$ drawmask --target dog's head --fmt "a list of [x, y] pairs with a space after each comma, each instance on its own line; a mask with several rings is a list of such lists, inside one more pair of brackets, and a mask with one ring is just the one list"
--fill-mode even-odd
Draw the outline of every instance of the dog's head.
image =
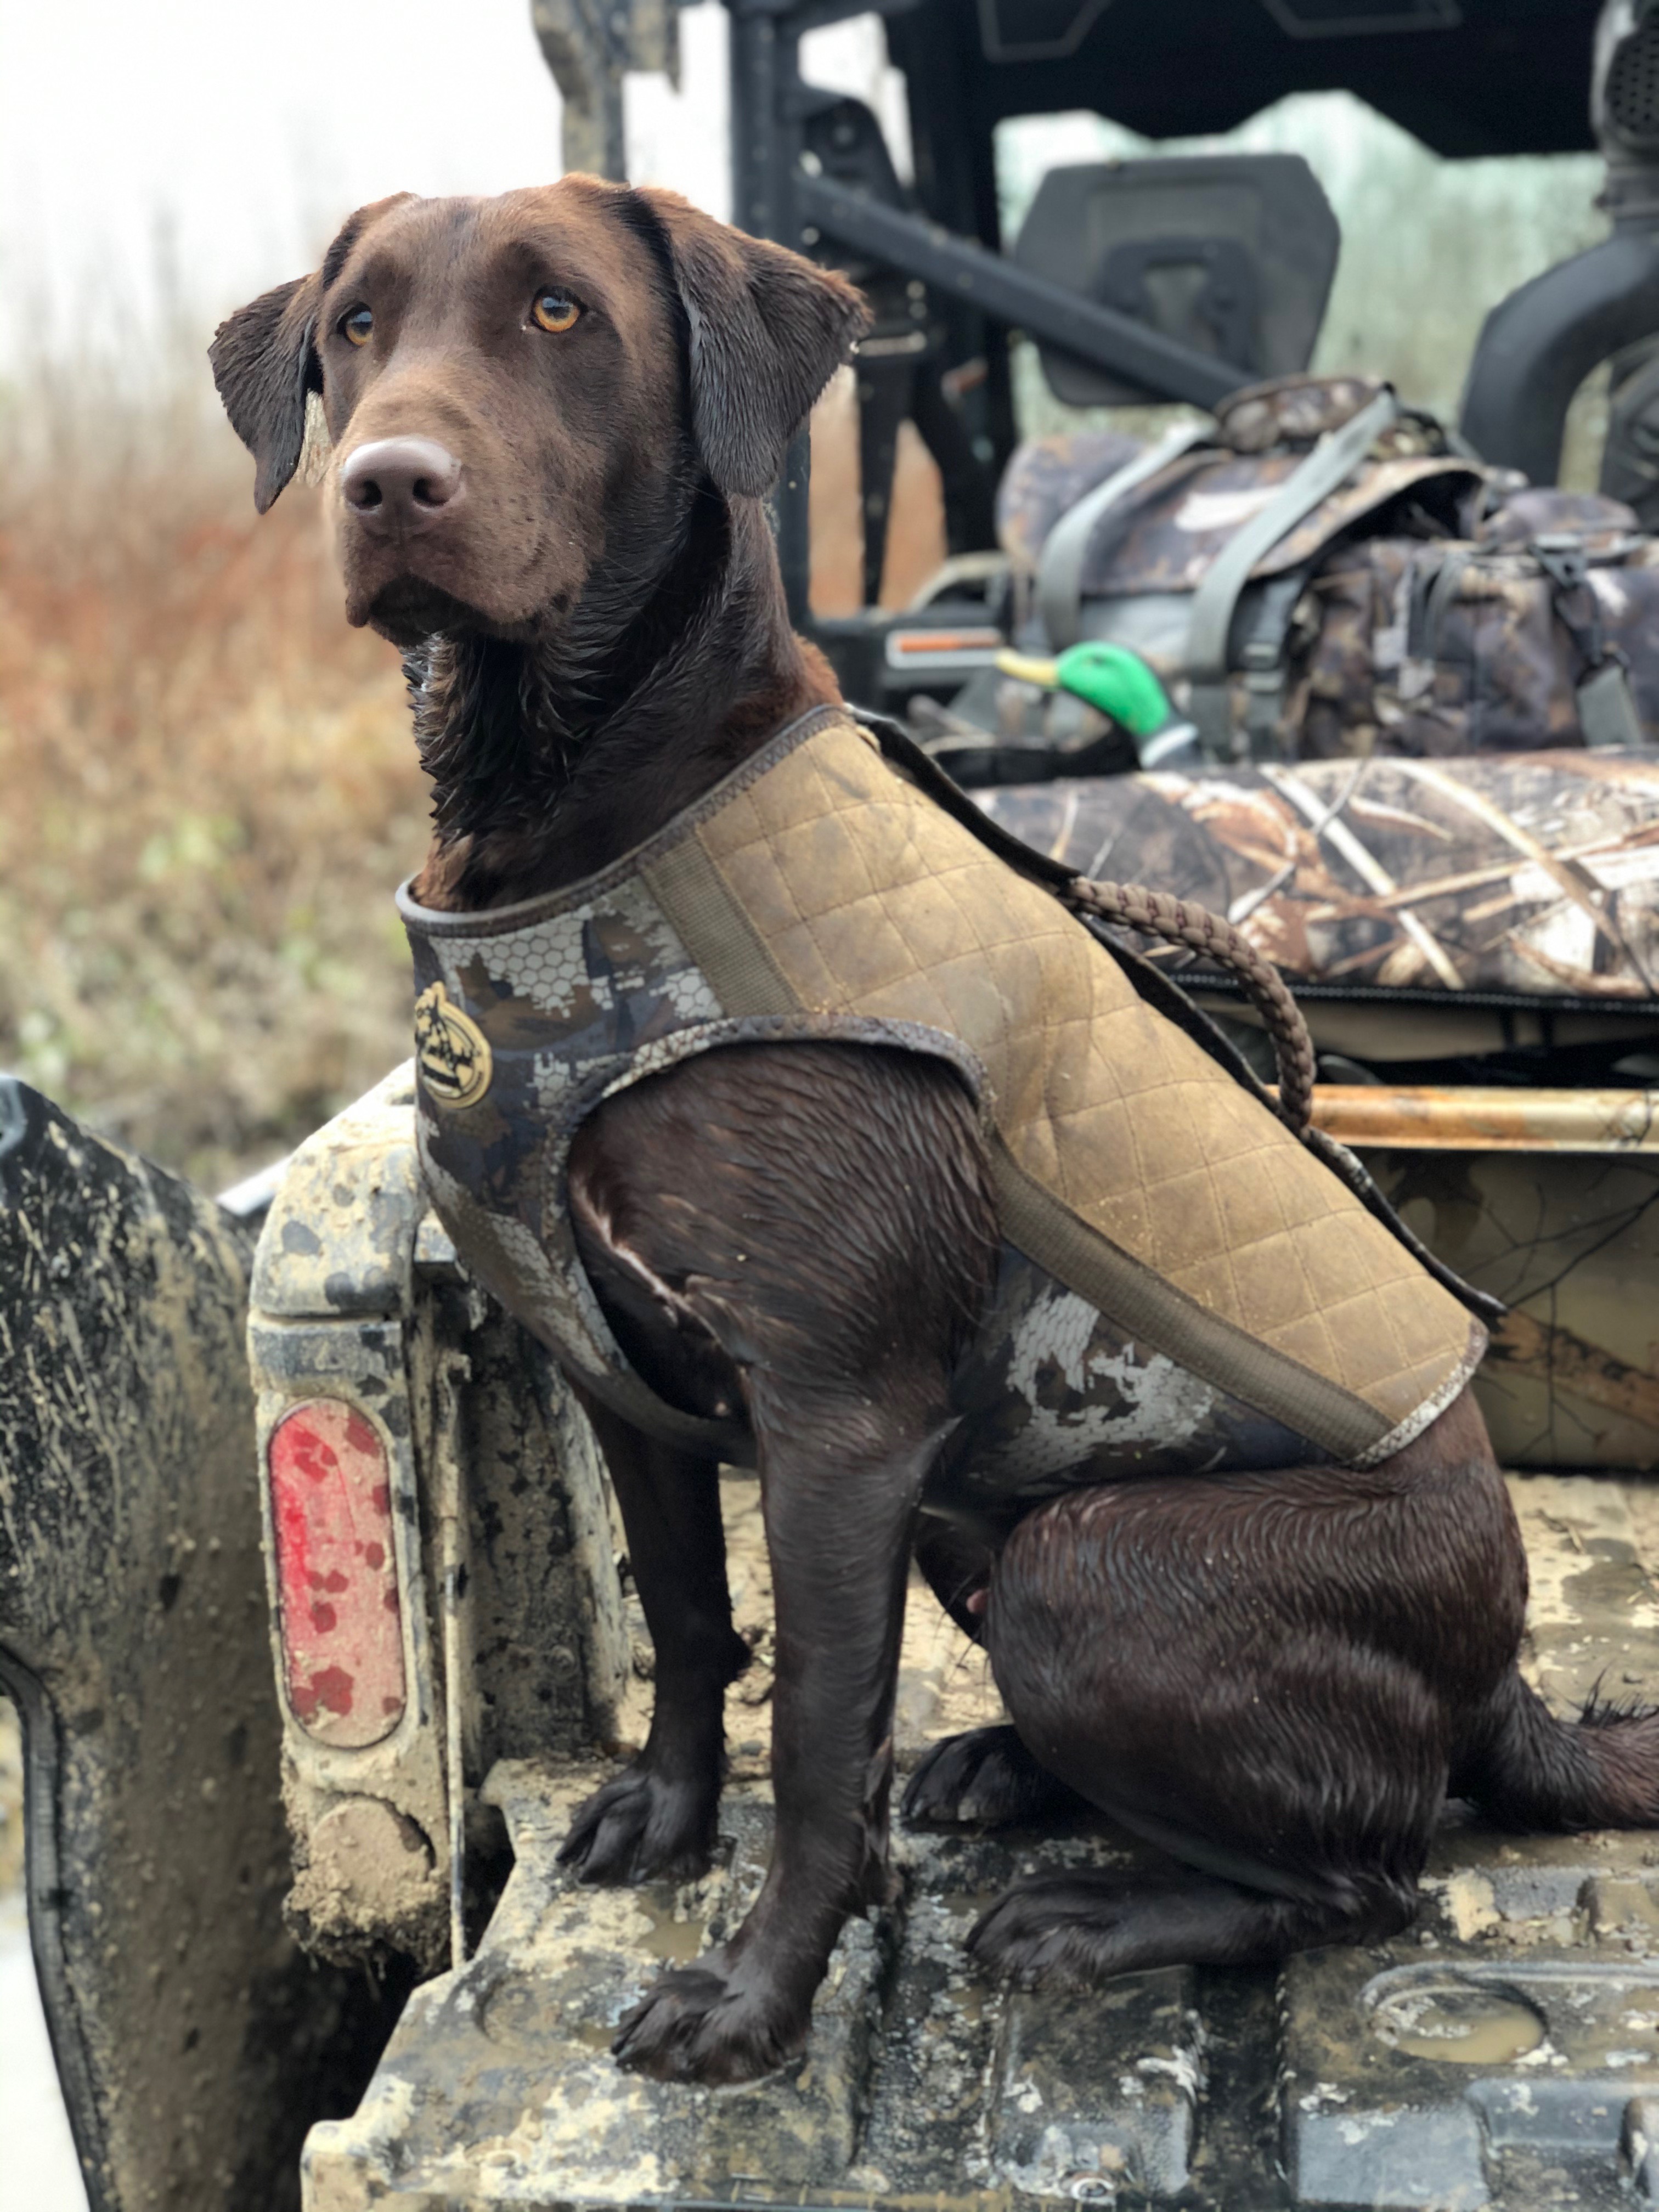
[[319, 403], [331, 445], [349, 617], [405, 645], [440, 629], [529, 639], [556, 626], [597, 573], [649, 575], [702, 482], [728, 496], [757, 496], [777, 477], [788, 441], [866, 321], [862, 301], [848, 284], [796, 255], [718, 223], [675, 195], [573, 178], [490, 200], [386, 198], [349, 217], [314, 273], [268, 292], [222, 325], [210, 351], [216, 381], [232, 423], [257, 459], [256, 506], [265, 512], [296, 471], [307, 440], [307, 411]]

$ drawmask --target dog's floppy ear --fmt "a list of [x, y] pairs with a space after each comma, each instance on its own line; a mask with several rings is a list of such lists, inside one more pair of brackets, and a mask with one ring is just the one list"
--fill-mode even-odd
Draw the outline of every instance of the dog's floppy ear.
[[781, 471], [788, 443], [830, 378], [870, 321], [865, 301], [848, 281], [783, 248], [719, 222], [673, 192], [648, 189], [637, 194], [654, 216], [668, 244], [675, 279], [689, 323], [691, 427], [708, 475], [720, 489], [738, 495], [758, 495], [769, 489]]
[[317, 313], [322, 289], [319, 272], [276, 287], [236, 312], [219, 326], [209, 352], [216, 384], [233, 427], [256, 459], [255, 505], [264, 514], [294, 475], [304, 447], [308, 395], [321, 390], [321, 370], [314, 343]]
[[239, 310], [219, 326], [209, 351], [216, 385], [233, 427], [256, 459], [255, 503], [258, 514], [264, 514], [292, 478], [305, 452], [308, 401], [323, 389], [322, 368], [315, 342], [320, 300], [365, 229], [385, 212], [413, 196], [401, 192], [355, 211], [342, 227], [316, 273], [276, 287]]

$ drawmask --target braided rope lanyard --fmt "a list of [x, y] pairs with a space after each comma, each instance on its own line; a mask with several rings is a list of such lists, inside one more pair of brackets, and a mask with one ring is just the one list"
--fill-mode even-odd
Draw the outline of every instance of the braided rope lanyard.
[[1064, 903], [1079, 914], [1185, 945], [1237, 975], [1247, 997], [1261, 1015], [1273, 1045], [1279, 1078], [1275, 1109], [1284, 1123], [1305, 1142], [1310, 1127], [1316, 1071], [1315, 1051], [1304, 1019], [1277, 969], [1228, 921], [1209, 910], [1143, 886], [1092, 880], [1079, 876], [1060, 895]]

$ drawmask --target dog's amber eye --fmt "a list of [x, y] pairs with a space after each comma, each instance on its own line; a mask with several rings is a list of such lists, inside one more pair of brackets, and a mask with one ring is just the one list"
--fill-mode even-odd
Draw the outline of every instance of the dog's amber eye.
[[539, 328], [552, 334], [561, 334], [573, 327], [581, 311], [574, 301], [562, 291], [550, 288], [538, 294], [532, 303], [532, 319]]
[[372, 312], [366, 307], [358, 307], [341, 319], [339, 328], [352, 345], [361, 347], [368, 342], [374, 325]]

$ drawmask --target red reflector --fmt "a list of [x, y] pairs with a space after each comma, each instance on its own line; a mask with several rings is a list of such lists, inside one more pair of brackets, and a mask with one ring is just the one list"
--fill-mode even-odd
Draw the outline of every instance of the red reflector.
[[362, 1412], [340, 1401], [321, 1399], [303, 1402], [284, 1413], [270, 1435], [267, 1457], [276, 1555], [280, 1632], [289, 1709], [309, 1734], [325, 1743], [357, 1748], [379, 1741], [396, 1728], [406, 1705], [399, 1595], [394, 1558], [389, 1466], [380, 1434]]

